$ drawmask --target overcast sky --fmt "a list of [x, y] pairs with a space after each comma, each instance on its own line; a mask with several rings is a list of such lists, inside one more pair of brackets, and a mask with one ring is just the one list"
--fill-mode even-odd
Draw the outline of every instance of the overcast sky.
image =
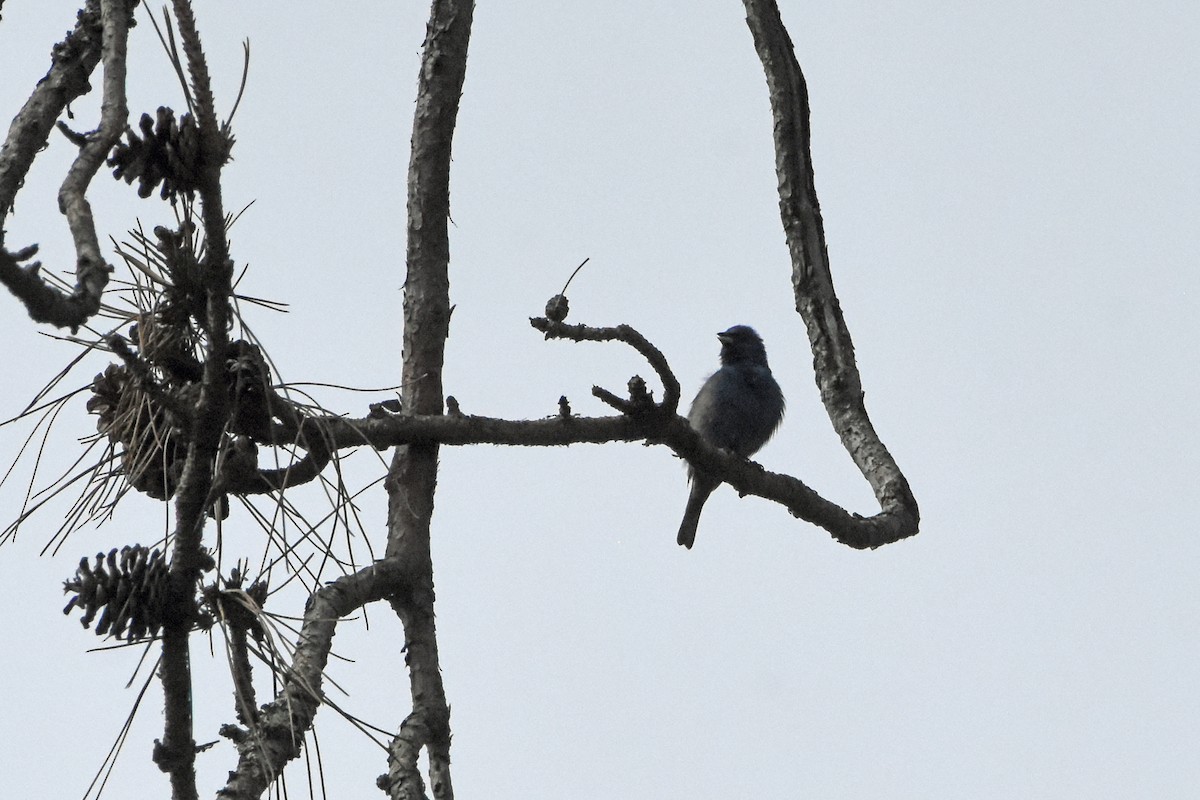
[[[1200, 5], [1186, 2], [783, 3], [812, 97], [815, 172], [837, 290], [854, 339], [871, 417], [922, 504], [921, 535], [871, 553], [854, 552], [775, 505], [722, 488], [710, 499], [692, 552], [673, 542], [687, 493], [683, 467], [666, 449], [624, 445], [560, 449], [444, 448], [433, 536], [439, 634], [453, 729], [454, 779], [460, 798], [1187, 798], [1199, 783], [1200, 538], [1196, 530], [1198, 335]], [[741, 322], [759, 329], [789, 404], [783, 427], [756, 459], [863, 515], [878, 510], [820, 407], [778, 215], [767, 90], [738, 1], [478, 4], [452, 168], [452, 325], [445, 384], [466, 412], [517, 418], [551, 415], [565, 393], [579, 414], [607, 413], [588, 393], [594, 383], [617, 390], [647, 366], [620, 346], [545, 342], [527, 324], [585, 256], [592, 260], [570, 288], [571, 322], [634, 325], [665, 352], [690, 398], [717, 363], [717, 331]], [[253, 56], [224, 187], [228, 210], [255, 201], [231, 233], [245, 293], [290, 303], [289, 315], [249, 308], [246, 318], [287, 379], [383, 388], [398, 383], [406, 163], [425, 3], [209, 3], [197, 10], [222, 115], [233, 105], [247, 36]], [[56, 558], [38, 557], [67, 506], [36, 515], [1, 552], [0, 772], [14, 797], [81, 797], [134, 701], [146, 671], [125, 691], [141, 651], [84, 652], [102, 642], [61, 613], [61, 586], [82, 555], [162, 536], [163, 508], [131, 496], [114, 522], [72, 534]], [[349, 693], [341, 707], [391, 731], [410, 708], [398, 623], [380, 606], [339, 629], [331, 674]], [[75, 4], [58, 0], [8, 0], [0, 24], [0, 111], [8, 120], [47, 68], [49, 48], [73, 24]], [[47, 270], [71, 266], [74, 253], [54, 199], [71, 148], [56, 134], [6, 224], [10, 249], [38, 241]], [[43, 335], [5, 295], [0, 310], [9, 378], [0, 391], [0, 418], [12, 417], [77, 350]], [[327, 709], [317, 728], [331, 798], [372, 798], [385, 754]], [[152, 686], [109, 787], [111, 797], [167, 797], [167, 782], [148, 759], [161, 727], [161, 690]], [[132, 112], [184, 104], [143, 6], [131, 41]], [[170, 220], [169, 209], [100, 174], [92, 196], [103, 238]], [[211, 741], [233, 710], [219, 639], [196, 642], [198, 740]], [[78, 438], [95, 429], [80, 399], [59, 418], [38, 487], [79, 455]], [[227, 557], [261, 557], [264, 535], [239, 511], [224, 528]], [[236, 757], [226, 741], [199, 756], [203, 795], [212, 795]], [[354, 416], [388, 394], [322, 391], [323, 404]], [[382, 548], [384, 493], [377, 486], [360, 501], [371, 542]], [[5, 522], [18, 513], [31, 463], [26, 459], [0, 493]], [[379, 476], [378, 461], [366, 453], [350, 459], [359, 486]], [[0, 434], [6, 462], [31, 428], [9, 425]], [[75, 104], [74, 128], [95, 126], [97, 97]], [[268, 610], [299, 616], [303, 596], [282, 592]], [[96, 356], [63, 384], [76, 389], [105, 366]], [[303, 762], [288, 772], [292, 797], [306, 792]]]

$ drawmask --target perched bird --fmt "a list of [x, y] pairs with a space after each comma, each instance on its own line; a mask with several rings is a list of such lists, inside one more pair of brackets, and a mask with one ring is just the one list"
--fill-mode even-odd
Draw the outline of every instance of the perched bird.
[[[709, 444], [748, 458], [766, 443], [781, 422], [785, 407], [784, 397], [769, 368], [763, 341], [752, 328], [738, 324], [719, 334], [721, 367], [707, 379], [693, 402], [688, 417], [690, 425]], [[693, 545], [702, 508], [709, 495], [721, 484], [719, 480], [697, 471], [689, 465], [690, 493], [677, 538], [678, 544], [690, 549]]]

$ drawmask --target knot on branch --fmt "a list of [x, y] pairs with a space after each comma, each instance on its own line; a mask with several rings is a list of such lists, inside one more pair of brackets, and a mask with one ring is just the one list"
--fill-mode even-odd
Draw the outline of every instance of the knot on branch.
[[63, 611], [68, 615], [76, 606], [83, 610], [82, 624], [86, 629], [100, 613], [95, 629], [97, 636], [109, 635], [132, 643], [156, 636], [163, 623], [163, 602], [168, 574], [165, 558], [160, 551], [135, 545], [111, 550], [108, 555], [96, 554], [94, 567], [86, 557], [81, 560], [74, 579], [64, 581], [64, 592], [73, 594]]
[[[131, 185], [137, 179], [139, 197], [148, 198], [161, 183], [161, 199], [173, 201], [179, 193], [191, 197], [200, 187], [206, 173], [205, 153], [199, 128], [193, 115], [185, 112], [177, 122], [172, 108], [158, 107], [155, 119], [144, 113], [139, 122], [140, 135], [131, 129], [126, 129], [126, 142], [116, 144], [107, 162], [113, 168], [113, 176]], [[221, 166], [229, 161], [234, 139], [228, 126], [220, 126], [220, 147], [217, 154]]]
[[69, 31], [63, 40], [53, 45], [51, 49], [52, 60], [56, 63], [80, 61], [93, 47], [90, 38], [100, 39], [103, 29], [100, 4], [87, 3], [77, 14], [77, 26], [73, 31]]
[[653, 392], [648, 389], [644, 379], [636, 374], [627, 382], [628, 400], [621, 398], [599, 386], [593, 386], [592, 391], [594, 396], [624, 414], [632, 416], [655, 414], [660, 410], [660, 406], [654, 402]]
[[401, 413], [403, 408], [400, 399], [396, 398], [392, 398], [381, 402], [369, 404], [369, 409], [368, 418], [373, 419], [384, 419]]
[[221, 725], [218, 730], [218, 735], [231, 741], [236, 745], [240, 745], [250, 740], [250, 733], [246, 729], [236, 725], [226, 723]]
[[547, 302], [545, 310], [545, 317], [552, 322], [563, 322], [569, 313], [569, 302], [565, 295], [561, 294], [557, 294]]
[[152, 751], [152, 759], [162, 772], [170, 773], [177, 769], [188, 768], [193, 764], [193, 755], [197, 748], [193, 741], [186, 750], [174, 749], [165, 744], [161, 740], [155, 739]]

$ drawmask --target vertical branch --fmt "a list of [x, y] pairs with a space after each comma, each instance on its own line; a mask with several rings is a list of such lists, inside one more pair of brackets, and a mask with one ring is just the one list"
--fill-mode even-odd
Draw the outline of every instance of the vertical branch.
[[188, 638], [199, 610], [195, 592], [202, 573], [213, 565], [201, 546], [205, 515], [212, 503], [211, 494], [217, 457], [230, 412], [228, 394], [225, 382], [225, 359], [228, 347], [232, 269], [227, 243], [220, 179], [227, 152], [224, 134], [217, 122], [206, 62], [189, 0], [173, 0], [194, 93], [201, 154], [196, 183], [201, 202], [205, 237], [205, 254], [202, 266], [206, 298], [204, 317], [199, 322], [204, 331], [207, 347], [200, 392], [188, 438], [187, 455], [175, 499], [176, 516], [163, 637], [162, 677], [165, 699], [164, 739], [155, 749], [155, 762], [171, 776], [173, 799], [190, 800], [196, 796], [194, 761], [195, 757]]
[[805, 322], [813, 354], [816, 379], [828, 415], [843, 444], [871, 486], [884, 512], [867, 546], [874, 546], [916, 532], [919, 511], [906, 479], [874, 429], [865, 409], [861, 380], [855, 361], [853, 345], [833, 286], [822, 219], [816, 192], [810, 148], [809, 104], [805, 81], [775, 0], [744, 0], [748, 23], [767, 78], [771, 103], [781, 217], [792, 262], [796, 307]]
[[[473, 11], [473, 0], [433, 0], [424, 46], [413, 127], [408, 183], [407, 230], [407, 274], [405, 283], [402, 382], [405, 389], [403, 404], [405, 414], [442, 414], [443, 408], [442, 367], [450, 313], [448, 272], [449, 173], [452, 141], [464, 79]], [[403, 623], [413, 709], [391, 744], [388, 775], [380, 781], [394, 799], [424, 797], [424, 787], [416, 762], [422, 746], [427, 749], [432, 796], [446, 800], [453, 797], [449, 768], [449, 712], [441, 679], [436, 639], [430, 533], [437, 477], [438, 445], [433, 443], [398, 446], [386, 482], [389, 498], [387, 559], [397, 561], [408, 575], [407, 590], [393, 595], [392, 604]]]
[[[217, 119], [209, 75], [190, 0], [172, 0], [195, 98], [195, 111], [201, 144], [201, 159], [198, 189], [202, 203], [202, 217], [205, 233], [205, 278], [208, 289], [208, 307], [207, 334], [223, 344], [227, 342], [227, 328], [230, 316], [229, 299], [231, 294], [232, 266], [229, 257], [220, 181], [222, 168], [228, 155], [228, 144], [225, 132]], [[223, 347], [219, 352], [224, 355]]]
[[77, 157], [68, 171], [58, 195], [60, 209], [67, 219], [77, 252], [77, 286], [74, 295], [79, 299], [80, 313], [88, 317], [96, 312], [111, 269], [102, 256], [93, 216], [86, 195], [91, 180], [103, 164], [107, 154], [119, 139], [127, 124], [128, 112], [125, 94], [127, 41], [133, 11], [128, 0], [101, 0], [101, 18], [103, 30], [104, 87], [99, 129], [85, 136]]

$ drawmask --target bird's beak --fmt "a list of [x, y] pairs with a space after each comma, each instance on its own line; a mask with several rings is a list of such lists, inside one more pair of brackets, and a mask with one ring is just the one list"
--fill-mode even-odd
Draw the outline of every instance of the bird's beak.
[[717, 337], [722, 344], [728, 344], [730, 339], [728, 332], [723, 331], [717, 334]]

